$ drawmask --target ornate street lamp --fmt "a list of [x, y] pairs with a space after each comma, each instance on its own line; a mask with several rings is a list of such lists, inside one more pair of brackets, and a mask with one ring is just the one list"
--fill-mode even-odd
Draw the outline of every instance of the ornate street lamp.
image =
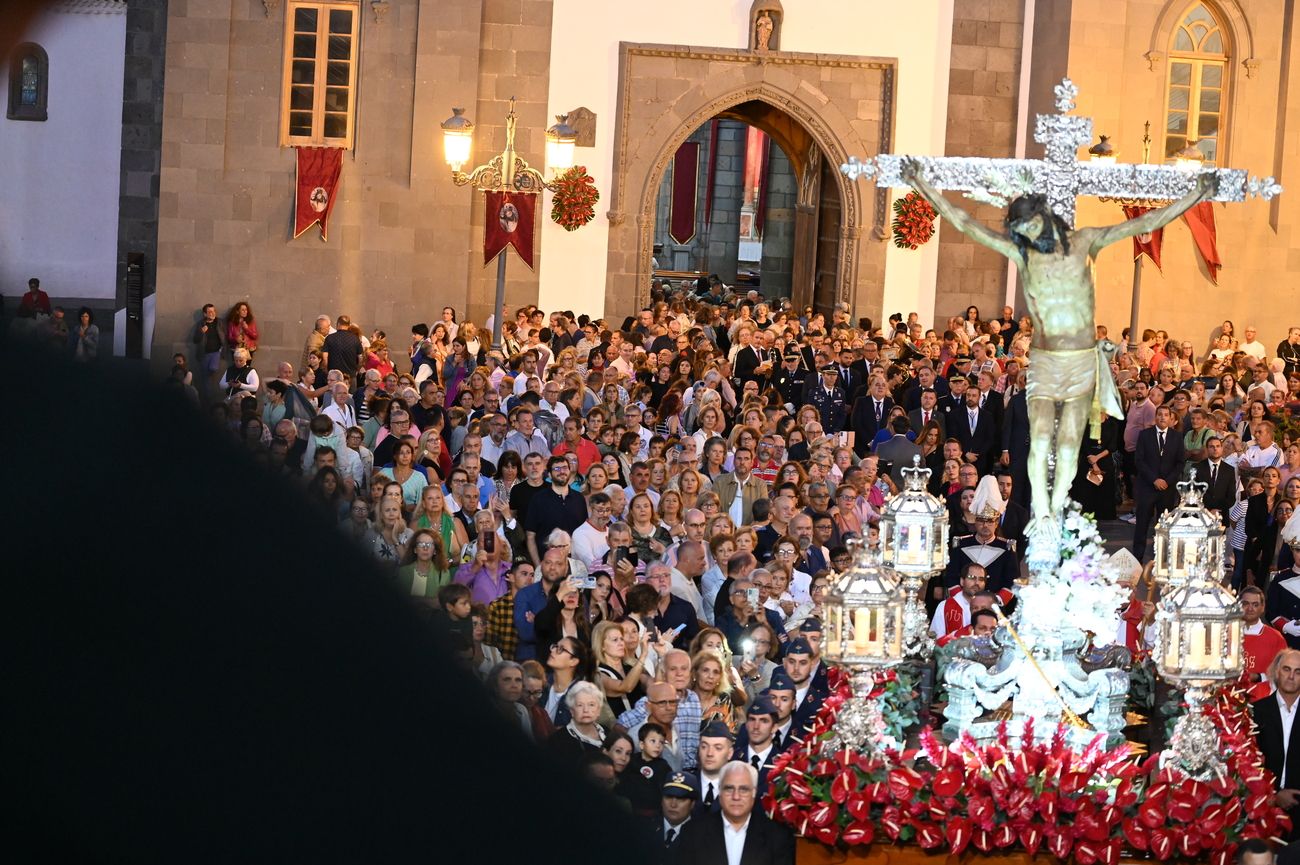
[[1158, 636], [1156, 655], [1157, 672], [1166, 680], [1186, 686], [1187, 713], [1176, 725], [1169, 747], [1161, 756], [1161, 767], [1173, 764], [1192, 777], [1206, 779], [1222, 773], [1224, 767], [1219, 757], [1219, 740], [1213, 723], [1202, 714], [1202, 706], [1216, 683], [1237, 678], [1244, 668], [1242, 635], [1243, 619], [1241, 607], [1235, 596], [1207, 571], [1203, 562], [1192, 562], [1187, 582], [1160, 601], [1157, 612]]
[[905, 597], [903, 620], [903, 648], [905, 656], [926, 659], [931, 655], [934, 646], [924, 605], [919, 599], [920, 590], [931, 575], [944, 569], [947, 563], [949, 521], [946, 505], [926, 490], [932, 470], [921, 467], [921, 457], [913, 456], [913, 467], [901, 469], [905, 487], [885, 504], [879, 523], [881, 542], [881, 564], [900, 577]]
[[[542, 173], [533, 168], [515, 150], [516, 117], [515, 100], [512, 96], [506, 122], [506, 139], [504, 151], [466, 173], [461, 168], [469, 161], [474, 125], [464, 114], [464, 108], [453, 108], [453, 115], [441, 123], [445, 159], [452, 171], [453, 182], [458, 186], [470, 185], [481, 191], [539, 194], [551, 186]], [[560, 170], [572, 168], [576, 133], [565, 123], [566, 115], [547, 131], [546, 157], [549, 167]], [[492, 346], [495, 351], [501, 349], [505, 286], [506, 255], [503, 249], [497, 260], [497, 277]]]
[[879, 554], [860, 542], [855, 544], [853, 564], [837, 577], [823, 604], [825, 638], [822, 652], [827, 661], [847, 670], [851, 674], [854, 696], [839, 712], [834, 734], [827, 744], [829, 750], [836, 751], [848, 748], [866, 752], [874, 751], [881, 724], [880, 709], [876, 700], [871, 698], [875, 673], [903, 661], [903, 604], [898, 585], [889, 572], [881, 567]]
[[1177, 507], [1164, 513], [1159, 519], [1155, 528], [1153, 577], [1158, 585], [1176, 588], [1186, 583], [1193, 566], [1202, 565], [1204, 573], [1214, 580], [1221, 581], [1224, 576], [1226, 532], [1220, 520], [1203, 505], [1203, 496], [1209, 484], [1196, 481], [1194, 469], [1188, 479], [1176, 485], [1180, 494], [1180, 501]]

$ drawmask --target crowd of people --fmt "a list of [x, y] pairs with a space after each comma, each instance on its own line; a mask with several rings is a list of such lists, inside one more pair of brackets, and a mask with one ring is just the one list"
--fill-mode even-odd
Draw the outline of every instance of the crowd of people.
[[[492, 326], [460, 321], [453, 307], [402, 335], [365, 332], [346, 315], [318, 317], [299, 357], [259, 358], [257, 321], [246, 300], [221, 315], [209, 304], [193, 333], [194, 356], [177, 355], [171, 379], [276, 472], [299, 479], [319, 513], [372, 553], [394, 582], [450, 628], [461, 661], [480, 675], [500, 712], [540, 745], [577, 762], [593, 781], [623, 798], [678, 861], [719, 861], [716, 851], [761, 841], [777, 862], [793, 861], [789, 837], [754, 809], [774, 757], [807, 730], [827, 693], [821, 611], [834, 574], [851, 564], [854, 544], [875, 545], [880, 512], [915, 464], [929, 469], [928, 489], [947, 503], [953, 541], [949, 566], [925, 591], [937, 637], [989, 634], [997, 620], [986, 611], [1013, 600], [1029, 518], [1027, 372], [1033, 361], [1033, 321], [1008, 307], [987, 321], [974, 306], [935, 329], [896, 314], [880, 327], [837, 306], [830, 315], [730, 290], [715, 279], [654, 286], [651, 305], [620, 322], [528, 306], [505, 316], [501, 346], [491, 346]], [[1300, 501], [1300, 326], [1272, 351], [1225, 320], [1201, 355], [1194, 342], [1148, 329], [1129, 351], [1126, 331], [1112, 367], [1127, 417], [1104, 418], [1081, 452], [1071, 495], [1101, 521], [1130, 520], [1134, 555], [1147, 562], [1154, 519], [1177, 502], [1177, 486], [1191, 468], [1208, 486], [1204, 500], [1228, 529], [1233, 584], [1244, 591], [1251, 673], [1260, 678], [1287, 643], [1300, 649], [1300, 572], [1283, 531]], [[1152, 607], [1135, 602], [1103, 640], [1148, 650]]]

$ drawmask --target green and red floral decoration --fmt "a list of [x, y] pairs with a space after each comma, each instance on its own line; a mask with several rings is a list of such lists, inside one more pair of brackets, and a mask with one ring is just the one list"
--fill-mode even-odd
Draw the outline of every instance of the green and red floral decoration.
[[[949, 747], [925, 727], [917, 750], [886, 751], [883, 757], [847, 750], [829, 755], [822, 752], [839, 710], [851, 696], [848, 676], [830, 669], [832, 691], [805, 742], [783, 753], [773, 766], [763, 804], [767, 814], [804, 836], [831, 846], [849, 847], [901, 842], [956, 855], [970, 849], [986, 852], [1020, 849], [1031, 855], [1042, 852], [1083, 865], [1115, 865], [1125, 849], [1160, 861], [1179, 860], [1227, 865], [1241, 840], [1285, 836], [1290, 819], [1273, 804], [1273, 781], [1252, 736], [1248, 704], [1242, 691], [1228, 686], [1205, 711], [1218, 727], [1226, 773], [1216, 782], [1195, 781], [1172, 769], [1159, 769], [1157, 754], [1142, 760], [1127, 744], [1107, 751], [1100, 737], [1080, 752], [1068, 745], [1063, 727], [1048, 741], [1035, 741], [1029, 721], [1019, 740], [1009, 737], [1004, 724], [994, 742], [980, 744], [968, 735]], [[875, 697], [888, 692], [894, 677], [888, 673], [878, 674]]]
[[553, 194], [550, 218], [568, 231], [574, 231], [590, 222], [595, 216], [594, 208], [600, 197], [593, 178], [587, 173], [585, 166], [574, 166], [561, 174], [553, 181], [550, 188]]
[[892, 224], [893, 241], [897, 247], [915, 250], [930, 240], [933, 236], [936, 213], [932, 205], [914, 191], [893, 201], [894, 216]]

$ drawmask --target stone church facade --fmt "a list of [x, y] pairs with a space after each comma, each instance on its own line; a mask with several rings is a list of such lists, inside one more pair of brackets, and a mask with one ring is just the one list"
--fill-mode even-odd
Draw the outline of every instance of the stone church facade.
[[[1051, 86], [1068, 73], [1082, 89], [1079, 109], [1120, 147], [1125, 161], [1141, 161], [1141, 124], [1152, 120], [1155, 162], [1166, 143], [1178, 27], [1196, 4], [1187, 0], [952, 0], [852, 17], [835, 0], [742, 0], [717, 4], [664, 0], [650, 14], [595, 0], [334, 0], [314, 6], [352, 9], [358, 19], [353, 128], [327, 242], [313, 230], [293, 240], [294, 150], [283, 143], [286, 17], [300, 0], [169, 0], [167, 11], [156, 258], [155, 358], [182, 347], [201, 304], [250, 300], [262, 326], [264, 356], [295, 358], [315, 315], [344, 313], [403, 342], [409, 323], [434, 317], [445, 304], [480, 322], [491, 310], [496, 268], [482, 266], [482, 195], [451, 184], [438, 125], [456, 105], [477, 124], [471, 166], [502, 150], [507, 100], [515, 97], [521, 154], [540, 167], [551, 116], [583, 106], [594, 115], [594, 132], [577, 153], [602, 192], [595, 222], [571, 234], [547, 223], [539, 230], [535, 270], [510, 253], [506, 302], [601, 314], [620, 321], [648, 296], [659, 184], [677, 146], [713, 116], [731, 117], [763, 128], [782, 148], [797, 181], [793, 296], [821, 307], [840, 300], [877, 321], [897, 310], [940, 321], [974, 303], [988, 316], [1016, 293], [1005, 261], [941, 226], [936, 239], [919, 251], [897, 250], [889, 241], [890, 195], [833, 170], [848, 158], [882, 151], [1036, 157], [1032, 115], [1051, 110]], [[1300, 267], [1291, 239], [1299, 197], [1284, 195], [1278, 202], [1215, 206], [1223, 267], [1216, 295], [1181, 223], [1166, 231], [1164, 272], [1146, 268], [1140, 319], [1199, 340], [1223, 318], [1257, 319], [1263, 339], [1276, 341], [1286, 312], [1300, 309], [1291, 277]], [[1279, 4], [1256, 0], [1204, 0], [1222, 34], [1223, 104], [1217, 161], [1286, 181], [1300, 136], [1285, 107], [1294, 45]], [[1129, 249], [1113, 248], [1098, 261], [1099, 316], [1116, 333], [1127, 322], [1132, 266]], [[1080, 224], [1116, 221], [1117, 206], [1083, 201]], [[776, 27], [766, 46], [758, 47], [754, 23], [765, 11]], [[1206, 311], [1176, 301], [1190, 291], [1216, 300]], [[1001, 213], [963, 201], [990, 224], [1000, 224]], [[1198, 69], [1218, 60], [1192, 51]]]

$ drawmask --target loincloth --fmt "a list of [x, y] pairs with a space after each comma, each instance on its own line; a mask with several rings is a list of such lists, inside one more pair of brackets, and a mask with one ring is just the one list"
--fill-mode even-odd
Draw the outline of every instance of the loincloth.
[[1032, 363], [1026, 372], [1026, 400], [1041, 399], [1063, 402], [1086, 398], [1093, 402], [1092, 417], [1094, 426], [1100, 423], [1100, 413], [1103, 408], [1111, 418], [1124, 418], [1122, 404], [1110, 370], [1107, 349], [1114, 349], [1113, 344], [1103, 340], [1094, 348], [1070, 350], [1052, 350], [1040, 348], [1032, 350]]
[[1080, 398], [1092, 399], [1097, 379], [1097, 351], [1091, 348], [1087, 349], [1057, 351], [1039, 348], [1032, 351], [1033, 362], [1027, 372], [1026, 391], [1027, 399], [1041, 398], [1056, 401], [1068, 401]]

